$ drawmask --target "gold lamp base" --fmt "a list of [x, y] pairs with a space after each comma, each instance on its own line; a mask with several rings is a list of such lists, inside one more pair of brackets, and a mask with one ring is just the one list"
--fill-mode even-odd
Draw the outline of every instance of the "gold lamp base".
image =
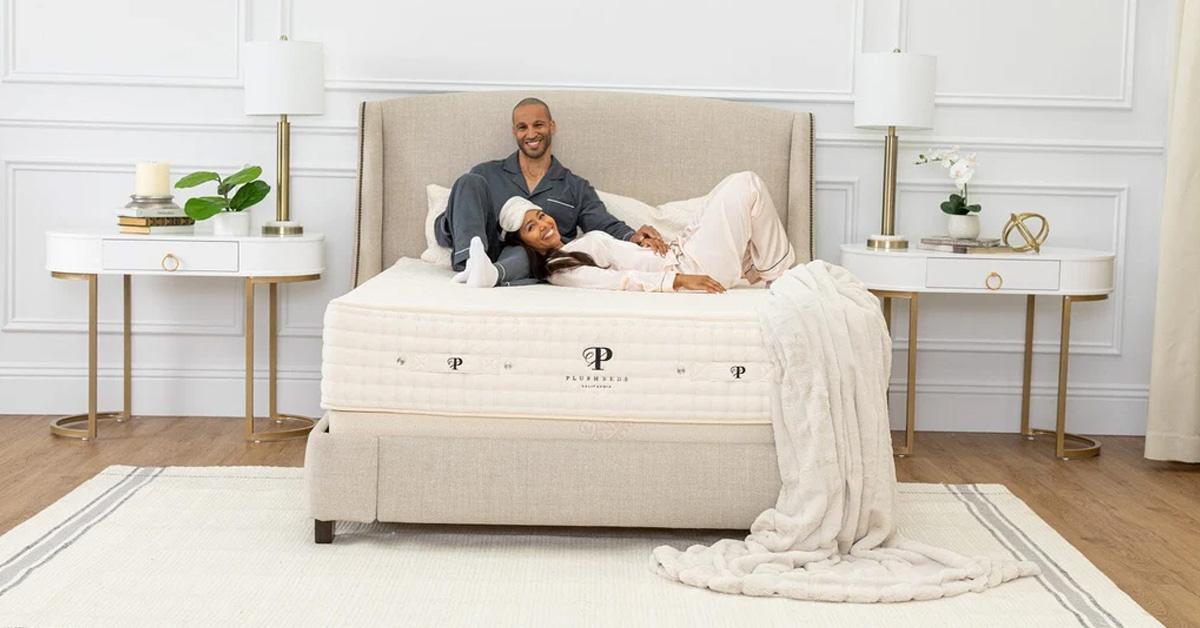
[[899, 251], [908, 249], [908, 242], [904, 235], [884, 235], [876, 234], [868, 237], [867, 242], [867, 247], [874, 250], [887, 251]]
[[298, 236], [303, 235], [303, 228], [300, 223], [293, 221], [286, 221], [274, 220], [263, 225], [261, 232], [263, 236], [272, 237], [279, 237]]

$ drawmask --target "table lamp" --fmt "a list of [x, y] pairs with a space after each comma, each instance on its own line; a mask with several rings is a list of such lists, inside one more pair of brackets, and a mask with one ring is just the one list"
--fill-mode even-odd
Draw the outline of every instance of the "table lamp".
[[284, 236], [301, 235], [304, 228], [297, 222], [290, 220], [289, 208], [290, 182], [290, 132], [289, 115], [320, 115], [324, 109], [324, 73], [322, 44], [313, 42], [290, 41], [284, 35], [277, 41], [248, 42], [246, 46], [244, 96], [245, 115], [278, 115], [277, 132], [277, 161], [276, 218], [262, 227], [263, 236]]
[[881, 233], [870, 236], [867, 243], [870, 248], [880, 250], [907, 250], [908, 243], [904, 236], [895, 234], [895, 214], [896, 180], [898, 146], [897, 129], [911, 130], [931, 128], [933, 123], [936, 56], [902, 53], [897, 49], [890, 53], [868, 53], [859, 56], [855, 71], [855, 96], [854, 123], [857, 128], [886, 129]]

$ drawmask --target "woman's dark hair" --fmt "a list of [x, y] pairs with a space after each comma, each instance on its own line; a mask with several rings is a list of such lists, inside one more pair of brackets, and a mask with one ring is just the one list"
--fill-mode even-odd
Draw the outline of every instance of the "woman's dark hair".
[[586, 253], [575, 251], [570, 252], [557, 249], [548, 253], [542, 253], [524, 244], [517, 232], [506, 233], [505, 244], [523, 247], [528, 257], [532, 276], [539, 280], [546, 280], [555, 273], [585, 266], [601, 268], [608, 268], [599, 266], [592, 256]]

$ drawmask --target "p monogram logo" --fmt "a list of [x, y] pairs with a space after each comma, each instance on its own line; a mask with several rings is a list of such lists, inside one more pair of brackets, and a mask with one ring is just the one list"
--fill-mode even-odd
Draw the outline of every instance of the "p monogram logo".
[[463, 361], [462, 357], [451, 357], [447, 359], [447, 363], [450, 369], [456, 371], [458, 370], [458, 367], [462, 365]]
[[589, 364], [593, 370], [599, 371], [603, 370], [603, 363], [613, 358], [613, 351], [607, 347], [589, 347], [583, 351], [583, 359]]
[[746, 372], [746, 368], [741, 365], [736, 365], [732, 367], [731, 366], [730, 371], [734, 378], [735, 379], [740, 379], [742, 375]]

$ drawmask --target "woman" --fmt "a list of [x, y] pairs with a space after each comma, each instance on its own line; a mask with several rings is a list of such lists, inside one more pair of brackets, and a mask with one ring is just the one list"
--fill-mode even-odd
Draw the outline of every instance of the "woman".
[[[589, 288], [656, 292], [691, 290], [715, 293], [734, 287], [772, 281], [788, 269], [796, 259], [762, 179], [752, 172], [741, 172], [725, 178], [705, 198], [702, 210], [677, 239], [648, 248], [616, 239], [604, 232], [592, 230], [564, 245], [553, 218], [525, 198], [513, 197], [501, 209], [499, 223], [509, 242], [522, 244], [529, 254], [534, 276], [556, 285]], [[469, 283], [472, 270], [491, 265], [482, 244], [473, 242], [467, 268], [455, 279]]]

